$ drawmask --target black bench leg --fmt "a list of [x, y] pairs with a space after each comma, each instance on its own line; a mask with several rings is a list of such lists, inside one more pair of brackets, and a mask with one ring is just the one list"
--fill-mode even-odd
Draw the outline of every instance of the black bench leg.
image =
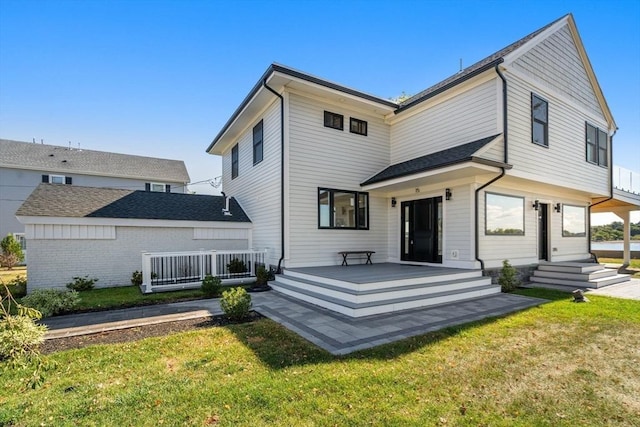
[[343, 258], [343, 261], [341, 265], [344, 266], [348, 266], [347, 259], [347, 255], [349, 254], [342, 254]]
[[371, 257], [372, 254], [371, 253], [367, 253], [367, 260], [365, 264], [365, 265], [368, 264], [372, 264]]

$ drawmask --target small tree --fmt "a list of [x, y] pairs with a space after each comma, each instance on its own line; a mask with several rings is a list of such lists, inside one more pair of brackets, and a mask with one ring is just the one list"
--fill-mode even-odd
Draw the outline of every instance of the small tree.
[[20, 243], [16, 240], [12, 234], [8, 234], [0, 243], [1, 252], [0, 257], [0, 266], [6, 267], [10, 270], [17, 264], [24, 261], [24, 254], [21, 248]]
[[251, 297], [243, 287], [237, 287], [226, 290], [222, 293], [222, 297], [220, 303], [221, 308], [228, 317], [233, 320], [241, 320], [247, 317], [252, 306]]
[[511, 292], [517, 288], [520, 284], [520, 281], [517, 276], [517, 270], [512, 266], [510, 264], [508, 260], [504, 260], [500, 275], [498, 281], [501, 286], [502, 292]]

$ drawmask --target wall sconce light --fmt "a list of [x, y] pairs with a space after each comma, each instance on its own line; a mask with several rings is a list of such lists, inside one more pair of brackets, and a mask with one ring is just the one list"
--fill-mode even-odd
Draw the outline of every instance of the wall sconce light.
[[397, 203], [396, 199], [397, 198], [393, 197], [391, 199], [391, 207], [394, 208], [396, 207]]
[[540, 200], [535, 200], [532, 206], [534, 210], [538, 211], [540, 206], [539, 201]]
[[450, 189], [448, 188], [446, 188], [445, 191], [445, 198], [447, 201], [452, 199], [452, 193]]
[[561, 203], [556, 203], [554, 207], [554, 210], [559, 213], [561, 212], [562, 206], [561, 208]]

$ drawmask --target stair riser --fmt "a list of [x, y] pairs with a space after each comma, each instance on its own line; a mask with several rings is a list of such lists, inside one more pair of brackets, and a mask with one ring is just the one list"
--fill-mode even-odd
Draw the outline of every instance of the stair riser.
[[279, 278], [273, 285], [278, 286], [279, 282], [290, 287], [299, 288], [345, 301], [353, 303], [364, 303], [389, 300], [400, 298], [426, 296], [443, 292], [451, 292], [465, 289], [470, 290], [474, 288], [486, 286], [491, 284], [490, 278], [481, 278], [477, 280], [443, 285], [439, 286], [435, 285], [431, 285], [421, 288], [417, 288], [394, 291], [392, 287], [390, 288], [382, 289], [377, 293], [362, 295], [356, 295], [306, 283], [300, 283], [284, 278]]
[[300, 278], [306, 280], [317, 282], [353, 290], [361, 290], [360, 288], [365, 286], [367, 290], [382, 289], [397, 286], [407, 286], [434, 283], [443, 281], [460, 280], [482, 277], [481, 271], [471, 271], [452, 274], [431, 276], [432, 277], [422, 277], [406, 279], [395, 279], [393, 280], [361, 284], [302, 273], [285, 269], [283, 277]]
[[447, 295], [439, 297], [422, 299], [393, 304], [384, 305], [355, 309], [342, 306], [307, 295], [284, 289], [273, 288], [278, 291], [293, 297], [352, 317], [359, 317], [405, 310], [415, 308], [425, 307], [444, 304], [452, 302], [467, 300], [500, 293], [499, 287], [468, 292], [463, 294]]
[[612, 277], [617, 275], [617, 271], [612, 269], [605, 270], [601, 270], [593, 273], [585, 274], [563, 273], [559, 272], [543, 271], [538, 270], [533, 272], [535, 277], [542, 277], [564, 279], [571, 280], [584, 281], [588, 281], [608, 277]]
[[580, 274], [586, 274], [602, 270], [604, 266], [597, 264], [592, 265], [594, 266], [588, 266], [576, 267], [572, 266], [552, 265], [546, 265], [542, 264], [538, 266], [538, 271], [546, 271], [563, 273]]
[[599, 288], [619, 283], [625, 282], [630, 280], [629, 276], [615, 277], [608, 279], [599, 280], [595, 281], [588, 281], [566, 280], [553, 278], [537, 277], [533, 276], [530, 280], [534, 283], [541, 283], [561, 285], [568, 286], [573, 286], [583, 288]]

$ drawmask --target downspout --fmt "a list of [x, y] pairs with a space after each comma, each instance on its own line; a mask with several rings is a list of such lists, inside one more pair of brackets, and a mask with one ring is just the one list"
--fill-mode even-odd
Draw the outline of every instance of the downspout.
[[[479, 256], [479, 244], [480, 234], [479, 213], [479, 192], [500, 179], [505, 176], [506, 172], [505, 167], [501, 167], [501, 173], [488, 182], [484, 184], [475, 190], [475, 223], [476, 227], [475, 250], [475, 259], [481, 264], [481, 270], [485, 269], [484, 261]], [[507, 108], [507, 83], [506, 79], [499, 68], [500, 64], [499, 63], [494, 67], [503, 84], [503, 141], [504, 163], [508, 165], [508, 131]]]
[[281, 273], [281, 265], [285, 255], [285, 217], [284, 213], [285, 209], [284, 199], [285, 195], [284, 178], [285, 178], [284, 167], [284, 100], [283, 96], [267, 85], [266, 78], [265, 78], [262, 83], [264, 87], [277, 96], [280, 100], [280, 117], [281, 139], [281, 160], [280, 158], [281, 166], [281, 211], [281, 255], [278, 262], [277, 273]]
[[588, 208], [587, 214], [589, 219], [588, 234], [589, 253], [596, 262], [598, 262], [597, 257], [592, 251], [591, 246], [591, 237], [592, 237], [590, 221], [591, 209], [592, 207], [608, 201], [613, 199], [614, 195], [613, 172], [613, 138], [617, 132], [618, 128], [616, 128], [610, 138], [609, 149], [608, 161], [609, 167], [609, 187], [610, 193], [609, 197], [596, 203], [590, 204]]

